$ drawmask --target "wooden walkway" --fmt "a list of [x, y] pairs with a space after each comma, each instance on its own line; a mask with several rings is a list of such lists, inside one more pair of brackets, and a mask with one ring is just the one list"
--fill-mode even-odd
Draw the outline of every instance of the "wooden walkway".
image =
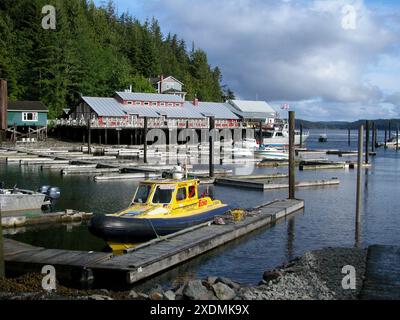
[[372, 300], [400, 300], [400, 246], [389, 246], [375, 245], [369, 247], [368, 252], [365, 280], [361, 294], [361, 299]]
[[88, 269], [95, 279], [122, 279], [131, 284], [156, 274], [202, 254], [217, 247], [250, 233], [255, 230], [274, 223], [278, 220], [304, 208], [304, 200], [284, 200], [273, 202], [256, 208], [256, 213], [248, 216], [240, 222], [228, 222], [224, 225], [204, 224], [199, 228], [186, 232], [182, 232], [150, 242], [126, 254], [114, 256], [108, 253], [88, 252], [65, 250], [47, 249], [35, 247], [5, 238], [4, 247], [7, 272], [25, 272], [40, 271], [43, 265], [53, 265], [56, 269], [58, 277], [67, 277], [69, 281], [75, 276], [81, 277]]

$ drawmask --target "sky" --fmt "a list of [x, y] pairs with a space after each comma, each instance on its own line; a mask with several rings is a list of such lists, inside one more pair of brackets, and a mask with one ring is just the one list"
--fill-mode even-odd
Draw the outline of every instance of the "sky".
[[[248, 100], [265, 100], [277, 109], [284, 103], [289, 104], [291, 110], [296, 111], [296, 117], [313, 121], [350, 121], [359, 119], [394, 118], [400, 116], [400, 1], [395, 0], [120, 0], [113, 0], [119, 13], [126, 11], [142, 21], [154, 17], [158, 19], [164, 34], [170, 32], [206, 51], [211, 65], [221, 67], [224, 83], [234, 90], [237, 98]], [[98, 5], [102, 0], [95, 0]]]

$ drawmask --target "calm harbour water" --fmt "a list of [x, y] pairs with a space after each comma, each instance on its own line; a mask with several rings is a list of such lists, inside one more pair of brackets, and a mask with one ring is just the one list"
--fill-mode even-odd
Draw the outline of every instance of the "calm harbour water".
[[[307, 251], [332, 246], [352, 247], [355, 243], [354, 217], [355, 213], [356, 170], [325, 170], [321, 171], [298, 172], [297, 180], [312, 180], [335, 177], [340, 180], [340, 186], [301, 189], [297, 190], [297, 197], [305, 200], [305, 209], [291, 218], [272, 227], [263, 229], [179, 266], [176, 268], [146, 282], [145, 287], [156, 283], [168, 284], [177, 279], [200, 278], [210, 275], [225, 276], [246, 284], [257, 284], [261, 279], [263, 271], [273, 268]], [[8, 187], [16, 184], [20, 187], [35, 189], [42, 185], [48, 184], [61, 187], [62, 195], [54, 210], [75, 209], [88, 212], [103, 213], [112, 213], [127, 206], [137, 185], [134, 181], [102, 182], [94, 182], [91, 176], [62, 176], [57, 172], [46, 171], [42, 172], [39, 168], [0, 164], [0, 180], [5, 182]], [[400, 222], [400, 212], [396, 196], [400, 190], [400, 151], [377, 149], [378, 155], [371, 158], [372, 168], [363, 170], [363, 199], [361, 241], [363, 247], [373, 244], [400, 244], [400, 233], [398, 229]], [[25, 232], [7, 236], [17, 240], [44, 247], [94, 251], [102, 250], [106, 247], [103, 241], [92, 236], [85, 225], [29, 228]], [[233, 207], [249, 208], [276, 199], [287, 198], [287, 190], [264, 192], [218, 186], [213, 186], [212, 190], [215, 198], [219, 199]], [[352, 143], [350, 148], [347, 143], [347, 131], [323, 131], [313, 130], [307, 142], [307, 148], [356, 150], [356, 131], [352, 132]], [[281, 171], [285, 169], [260, 169], [253, 170], [254, 174]], [[328, 143], [318, 143], [318, 138], [321, 133], [328, 133]], [[248, 174], [249, 168], [242, 168], [237, 170]], [[384, 137], [380, 136], [378, 140], [382, 141]]]

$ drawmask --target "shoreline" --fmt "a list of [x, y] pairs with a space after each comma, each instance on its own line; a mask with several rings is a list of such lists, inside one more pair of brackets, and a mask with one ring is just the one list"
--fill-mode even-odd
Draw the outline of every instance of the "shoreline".
[[[133, 290], [127, 291], [115, 292], [104, 289], [94, 290], [77, 290], [58, 285], [55, 292], [48, 293], [43, 290], [41, 286], [43, 275], [39, 274], [28, 274], [15, 279], [0, 279], [0, 300], [353, 300], [359, 298], [365, 273], [367, 250], [352, 248], [329, 248], [307, 252], [302, 256], [296, 258], [272, 270], [267, 270], [261, 276], [259, 285], [253, 286], [246, 286], [224, 277], [209, 276], [205, 279], [191, 280], [178, 287], [165, 290], [159, 285], [145, 293]], [[341, 283], [345, 276], [342, 272], [342, 268], [347, 265], [355, 266], [356, 272], [356, 290], [344, 290]]]

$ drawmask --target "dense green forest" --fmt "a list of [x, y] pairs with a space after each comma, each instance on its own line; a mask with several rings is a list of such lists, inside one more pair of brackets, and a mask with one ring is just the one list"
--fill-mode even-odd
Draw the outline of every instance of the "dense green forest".
[[[206, 53], [192, 44], [187, 49], [187, 44], [175, 34], [163, 34], [157, 19], [141, 22], [127, 13], [118, 16], [115, 6], [111, 1], [99, 8], [92, 1], [82, 0], [0, 0], [0, 77], [8, 80], [10, 100], [42, 100], [50, 109], [49, 117], [53, 118], [60, 114], [64, 108], [74, 105], [81, 95], [94, 96], [111, 96], [114, 91], [125, 89], [132, 83], [134, 91], [150, 92], [154, 90], [147, 78], [162, 75], [172, 75], [183, 82], [188, 93], [187, 99], [192, 99], [196, 96], [202, 101], [220, 101], [234, 97], [232, 90], [221, 84], [222, 74], [218, 67], [213, 68], [209, 65]], [[56, 30], [42, 29], [42, 7], [49, 4], [56, 8]]]

